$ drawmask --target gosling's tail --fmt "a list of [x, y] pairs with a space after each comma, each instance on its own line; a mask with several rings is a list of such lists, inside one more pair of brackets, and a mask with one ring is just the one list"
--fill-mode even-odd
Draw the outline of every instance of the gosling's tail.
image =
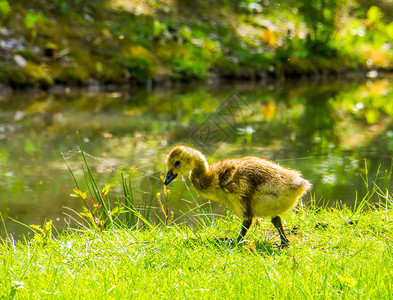
[[306, 192], [312, 188], [312, 185], [308, 180], [301, 178], [301, 182], [299, 184], [299, 188], [301, 192], [299, 197], [303, 196]]

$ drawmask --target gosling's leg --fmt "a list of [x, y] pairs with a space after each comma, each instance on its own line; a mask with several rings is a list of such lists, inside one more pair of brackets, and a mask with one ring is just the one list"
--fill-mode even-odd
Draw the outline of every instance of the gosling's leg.
[[284, 232], [284, 231], [281, 220], [280, 216], [273, 217], [271, 221], [275, 227], [278, 231], [280, 236], [281, 244], [280, 243], [280, 248], [284, 248], [289, 246], [289, 241], [286, 236]]
[[237, 239], [237, 243], [240, 243], [242, 241], [246, 234], [252, 223], [252, 219], [248, 219], [250, 220], [245, 220], [243, 221], [241, 230], [239, 235]]

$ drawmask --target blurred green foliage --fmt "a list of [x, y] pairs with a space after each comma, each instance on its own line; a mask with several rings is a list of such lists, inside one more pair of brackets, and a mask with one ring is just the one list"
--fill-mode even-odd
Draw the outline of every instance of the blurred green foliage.
[[11, 9], [9, 4], [7, 0], [1, 0], [0, 3], [0, 11], [3, 17], [7, 17], [10, 13]]
[[41, 23], [47, 22], [48, 20], [42, 13], [36, 12], [27, 12], [25, 16], [25, 25], [26, 29], [32, 29], [36, 24]]
[[[275, 1], [270, 0], [204, 1], [141, 1], [103, 0], [95, 1], [75, 0], [71, 1], [55, 0], [44, 1], [0, 0], [0, 19], [2, 43], [0, 53], [3, 62], [0, 66], [0, 80], [16, 87], [35, 86], [44, 88], [59, 83], [87, 85], [90, 79], [103, 83], [121, 83], [144, 84], [148, 82], [171, 80], [178, 81], [201, 80], [216, 76], [235, 78], [264, 78], [268, 76], [282, 77], [344, 72], [362, 69], [391, 69], [393, 52], [390, 45], [393, 34], [393, 23], [387, 12], [392, 11], [393, 6], [384, 1], [379, 4], [359, 0]], [[15, 55], [19, 55], [27, 61], [27, 66], [15, 62]]]

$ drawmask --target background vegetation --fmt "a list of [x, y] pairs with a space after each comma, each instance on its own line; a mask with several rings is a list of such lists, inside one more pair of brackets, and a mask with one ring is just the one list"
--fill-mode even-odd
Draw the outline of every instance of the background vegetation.
[[[386, 72], [381, 79], [380, 72], [392, 70], [392, 5], [390, 1], [319, 0], [315, 1], [251, 1], [151, 0], [145, 1], [89, 0], [0, 0], [0, 218], [0, 299], [29, 298], [224, 298], [315, 299], [390, 299], [392, 292], [392, 184], [393, 122], [392, 81]], [[209, 162], [232, 156], [259, 155], [299, 170], [313, 183], [313, 190], [296, 209], [284, 216], [284, 226], [291, 240], [291, 248], [282, 250], [276, 248], [277, 234], [269, 222], [257, 220], [243, 245], [234, 246], [218, 243], [216, 237], [235, 236], [241, 223], [229, 212], [199, 198], [186, 180], [176, 180], [168, 190], [163, 189], [161, 172], [165, 171], [165, 155], [174, 143], [196, 144], [190, 134], [214, 117], [227, 137], [206, 154]], [[235, 129], [218, 115], [218, 108], [235, 93], [242, 99], [241, 114], [234, 113]], [[185, 81], [201, 81], [200, 85], [165, 84]], [[215, 85], [224, 78], [248, 80]], [[100, 86], [111, 84], [117, 87], [98, 92]], [[28, 93], [10, 90], [9, 86], [20, 89], [29, 87]]]
[[392, 4], [388, 1], [336, 0], [301, 1], [239, 0], [235, 1], [161, 0], [136, 1], [106, 0], [89, 1], [83, 0], [32, 0], [27, 3], [21, 0], [0, 0], [0, 7], [0, 81], [16, 87], [36, 86], [47, 88], [57, 83], [84, 85], [91, 85], [115, 83], [130, 84], [147, 84], [171, 81], [185, 81], [224, 78], [257, 78], [337, 74], [374, 69], [391, 70], [393, 52], [390, 42], [393, 36]]

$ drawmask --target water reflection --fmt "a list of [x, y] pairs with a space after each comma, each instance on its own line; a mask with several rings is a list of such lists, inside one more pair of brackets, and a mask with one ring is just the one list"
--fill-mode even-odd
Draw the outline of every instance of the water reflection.
[[[267, 86], [245, 83], [217, 86], [189, 86], [151, 92], [140, 91], [116, 91], [97, 93], [78, 91], [63, 94], [33, 93], [20, 93], [0, 99], [0, 209], [9, 232], [21, 233], [27, 231], [24, 227], [10, 220], [15, 219], [26, 224], [42, 224], [45, 219], [52, 219], [61, 228], [64, 224], [65, 212], [70, 212], [64, 206], [80, 211], [82, 203], [77, 199], [70, 197], [74, 184], [62, 158], [62, 154], [82, 182], [80, 167], [81, 158], [77, 145], [76, 130], [80, 134], [85, 151], [89, 154], [89, 162], [99, 182], [112, 184], [114, 193], [112, 200], [121, 194], [120, 170], [131, 171], [136, 200], [148, 197], [153, 183], [159, 186], [159, 172], [164, 171], [165, 155], [175, 143], [196, 144], [190, 134], [212, 117], [226, 135], [226, 139], [218, 142], [208, 154], [209, 161], [240, 155], [258, 155], [277, 161], [282, 164], [299, 170], [313, 183], [316, 199], [323, 198], [331, 204], [338, 200], [348, 205], [354, 202], [357, 193], [362, 196], [365, 192], [364, 176], [366, 159], [370, 186], [379, 169], [378, 184], [386, 187], [384, 170], [390, 170], [393, 147], [393, 131], [392, 120], [393, 112], [392, 89], [389, 79], [362, 82], [288, 82]], [[217, 110], [235, 91], [246, 104], [248, 109], [234, 117], [236, 126], [220, 119]], [[170, 207], [177, 216], [180, 211], [188, 211], [187, 202], [192, 196], [182, 181], [174, 183]]]

